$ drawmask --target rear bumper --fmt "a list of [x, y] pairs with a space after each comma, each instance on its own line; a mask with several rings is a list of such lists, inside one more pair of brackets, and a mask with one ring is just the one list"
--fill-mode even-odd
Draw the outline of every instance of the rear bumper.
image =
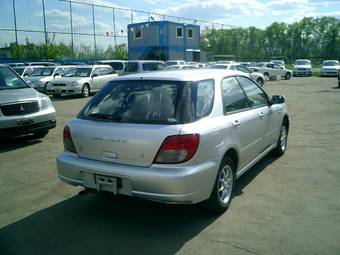
[[98, 187], [95, 179], [95, 175], [101, 175], [110, 176], [118, 179], [119, 184], [117, 194], [140, 197], [145, 199], [168, 203], [191, 204], [199, 202], [209, 198], [214, 184], [219, 165], [219, 159], [214, 159], [195, 166], [155, 165], [148, 167], [139, 167], [115, 164], [80, 158], [75, 153], [63, 152], [57, 158], [58, 175], [61, 180], [72, 185], [95, 189]]

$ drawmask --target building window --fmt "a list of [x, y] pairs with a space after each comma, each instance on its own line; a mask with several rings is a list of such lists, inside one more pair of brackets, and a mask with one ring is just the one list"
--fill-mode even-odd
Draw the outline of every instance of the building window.
[[142, 30], [139, 28], [135, 28], [134, 31], [134, 39], [142, 39]]
[[177, 27], [176, 30], [176, 37], [178, 38], [182, 38], [183, 34], [183, 30], [182, 27]]
[[193, 39], [194, 37], [193, 30], [194, 29], [190, 28], [188, 30], [188, 37], [189, 39]]

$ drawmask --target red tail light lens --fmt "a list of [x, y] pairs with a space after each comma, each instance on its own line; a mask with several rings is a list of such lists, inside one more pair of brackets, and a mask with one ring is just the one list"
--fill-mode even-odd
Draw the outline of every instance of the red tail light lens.
[[183, 163], [191, 159], [195, 154], [197, 150], [199, 143], [199, 134], [189, 134], [187, 135], [182, 135], [170, 136], [165, 139], [158, 152], [154, 161], [154, 163], [167, 164]]
[[68, 151], [76, 153], [76, 150], [72, 140], [71, 134], [70, 130], [68, 126], [65, 126], [64, 129], [63, 133], [63, 137], [64, 149]]

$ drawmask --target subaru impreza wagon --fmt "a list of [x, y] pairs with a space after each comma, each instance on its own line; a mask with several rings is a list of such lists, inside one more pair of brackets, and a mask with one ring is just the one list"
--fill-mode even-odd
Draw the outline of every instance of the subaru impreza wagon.
[[94, 189], [168, 203], [194, 204], [202, 201], [212, 209], [218, 212], [223, 212], [231, 202], [236, 179], [272, 150], [278, 155], [283, 155], [286, 149], [289, 126], [288, 112], [283, 96], [274, 96], [270, 98], [246, 73], [224, 70], [201, 69], [199, 70], [164, 71], [123, 76], [112, 81], [90, 100], [77, 117], [66, 124], [63, 136], [65, 150], [57, 157], [58, 175], [61, 180], [72, 185], [79, 185], [89, 189]]

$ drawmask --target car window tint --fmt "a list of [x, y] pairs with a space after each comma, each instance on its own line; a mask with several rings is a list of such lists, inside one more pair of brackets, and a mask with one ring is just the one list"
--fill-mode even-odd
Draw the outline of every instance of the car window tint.
[[196, 108], [196, 119], [201, 118], [208, 115], [211, 112], [214, 100], [214, 96], [215, 92], [214, 87], [214, 81], [212, 80], [203, 80], [205, 81], [200, 81], [197, 86], [197, 92], [195, 108]]
[[150, 71], [163, 70], [166, 66], [164, 64], [160, 63], [144, 63], [143, 65], [142, 63], [143, 70], [146, 71]]
[[123, 70], [124, 68], [124, 67], [123, 63], [119, 62], [110, 62], [112, 63], [107, 63], [115, 70]]
[[240, 110], [244, 109], [248, 107], [247, 102], [246, 96], [240, 87], [238, 82], [237, 82], [236, 78], [232, 77], [223, 80], [221, 85], [222, 89], [222, 95], [224, 108], [224, 112], [226, 113]]
[[127, 64], [125, 68], [125, 71], [128, 72], [137, 72], [138, 70], [138, 63], [134, 62], [131, 62], [127, 63]]
[[236, 68], [237, 70], [242, 72], [249, 73], [249, 70], [245, 67], [241, 65], [237, 65]]
[[268, 103], [266, 94], [251, 80], [247, 78], [243, 77], [239, 77], [237, 78], [242, 88], [246, 94], [248, 101], [248, 105], [251, 107], [257, 107], [265, 105]]

